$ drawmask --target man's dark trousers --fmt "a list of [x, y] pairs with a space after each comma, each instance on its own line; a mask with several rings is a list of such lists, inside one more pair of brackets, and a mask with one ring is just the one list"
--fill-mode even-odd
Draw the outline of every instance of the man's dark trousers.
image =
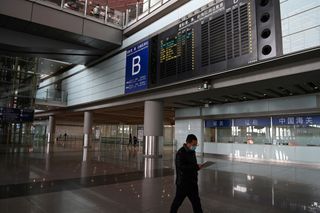
[[203, 211], [202, 209], [199, 195], [198, 186], [196, 183], [191, 183], [193, 184], [185, 184], [177, 185], [176, 190], [176, 195], [172, 204], [171, 208], [170, 213], [177, 213], [179, 208], [186, 197], [188, 197], [188, 198], [192, 204], [193, 210], [194, 213], [203, 213]]

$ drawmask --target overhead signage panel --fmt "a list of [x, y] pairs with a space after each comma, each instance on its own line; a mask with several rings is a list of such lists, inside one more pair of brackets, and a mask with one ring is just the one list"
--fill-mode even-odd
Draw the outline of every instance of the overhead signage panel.
[[205, 127], [208, 128], [223, 127], [231, 127], [232, 125], [232, 120], [230, 119], [228, 120], [205, 120]]
[[313, 125], [320, 125], [320, 116], [318, 115], [312, 115], [314, 116], [308, 115], [310, 116], [290, 116], [274, 117], [273, 120], [273, 125], [277, 126], [286, 125], [300, 125], [304, 126]]
[[0, 122], [11, 123], [15, 123], [32, 122], [34, 119], [34, 110], [24, 109], [11, 108], [1, 107], [0, 110]]
[[247, 118], [245, 119], [235, 119], [234, 122], [234, 126], [271, 126], [271, 119], [269, 118]]
[[127, 50], [126, 63], [126, 73], [125, 92], [126, 94], [136, 92], [147, 89], [148, 88], [148, 84], [149, 50], [149, 41], [145, 41], [145, 42], [139, 44]]

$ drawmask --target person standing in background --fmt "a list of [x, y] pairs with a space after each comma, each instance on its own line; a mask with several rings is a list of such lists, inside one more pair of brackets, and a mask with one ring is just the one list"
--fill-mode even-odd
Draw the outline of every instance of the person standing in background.
[[138, 142], [138, 140], [136, 136], [134, 136], [133, 139], [134, 146], [135, 148]]
[[132, 134], [130, 133], [129, 137], [129, 141], [128, 145], [132, 145]]
[[64, 141], [68, 140], [67, 139], [67, 135], [68, 136], [66, 132], [65, 131], [64, 137]]

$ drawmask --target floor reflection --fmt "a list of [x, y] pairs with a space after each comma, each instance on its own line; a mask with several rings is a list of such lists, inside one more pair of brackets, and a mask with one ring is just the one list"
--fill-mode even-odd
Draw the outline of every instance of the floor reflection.
[[85, 162], [87, 161], [88, 157], [88, 148], [83, 148], [83, 157], [82, 161]]
[[[157, 159], [144, 157], [139, 147], [101, 144], [94, 144], [86, 149], [80, 147], [70, 151], [58, 146], [53, 145], [47, 154], [46, 149], [41, 148], [42, 152], [11, 152], [15, 149], [0, 153], [0, 209], [8, 209], [0, 212], [38, 212], [30, 210], [37, 207], [23, 208], [14, 211], [9, 208], [19, 208], [14, 206], [7, 207], [12, 199], [36, 199], [31, 202], [26, 202], [26, 205], [41, 205], [39, 199], [45, 200], [45, 196], [57, 196], [61, 199], [72, 199], [70, 206], [74, 205], [74, 211], [81, 211], [80, 206], [85, 202], [92, 203], [92, 206], [99, 206], [100, 210], [86, 205], [84, 212], [104, 211], [100, 209], [118, 209], [121, 212], [160, 212], [168, 212], [175, 191], [174, 178], [174, 153], [171, 147], [165, 147], [163, 158]], [[320, 182], [316, 181], [320, 178], [320, 169], [289, 165], [252, 163], [213, 158], [199, 158], [199, 163], [211, 159], [215, 164], [199, 172], [199, 186], [201, 197], [205, 212], [320, 212]], [[181, 212], [190, 212], [190, 205], [187, 201], [182, 207]], [[47, 206], [43, 206], [41, 212], [53, 212]], [[103, 198], [104, 202], [98, 203], [99, 199]], [[56, 212], [67, 212], [60, 209]], [[19, 202], [24, 200], [14, 200]]]

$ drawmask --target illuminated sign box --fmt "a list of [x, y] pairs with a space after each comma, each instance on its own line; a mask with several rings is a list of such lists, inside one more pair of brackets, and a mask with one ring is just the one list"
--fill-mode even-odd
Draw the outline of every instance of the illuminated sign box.
[[205, 120], [205, 128], [209, 128], [222, 127], [231, 127], [232, 125], [232, 120]]
[[11, 123], [15, 123], [32, 122], [34, 119], [34, 110], [24, 109], [11, 108], [1, 107], [0, 110], [0, 122]]
[[136, 92], [147, 89], [148, 87], [148, 78], [149, 56], [149, 41], [145, 41], [145, 42], [139, 44], [127, 50], [126, 63], [126, 71], [125, 92], [126, 94]]
[[277, 126], [288, 125], [299, 125], [303, 126], [316, 125], [320, 125], [320, 116], [318, 115], [310, 115], [308, 116], [287, 116], [277, 117], [273, 118], [273, 125]]
[[248, 126], [271, 126], [271, 119], [269, 118], [245, 118], [243, 119], [234, 119], [234, 126], [245, 126], [243, 127]]

